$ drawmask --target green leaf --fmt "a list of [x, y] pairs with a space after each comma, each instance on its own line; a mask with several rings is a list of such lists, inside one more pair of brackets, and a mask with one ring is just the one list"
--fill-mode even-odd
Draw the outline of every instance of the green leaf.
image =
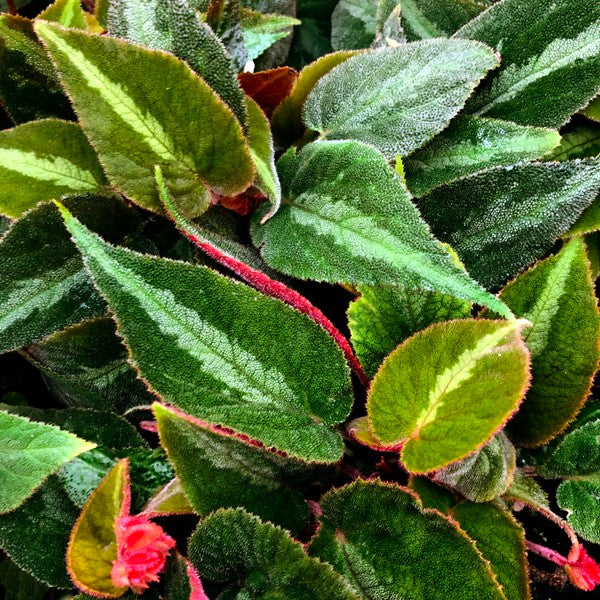
[[532, 477], [524, 473], [520, 468], [515, 471], [513, 482], [507, 491], [504, 497], [509, 500], [514, 502], [522, 508], [522, 503], [534, 507], [541, 507], [550, 510], [548, 495], [536, 480]]
[[216, 93], [184, 63], [160, 51], [146, 49], [106, 36], [91, 35], [38, 21], [35, 29], [48, 48], [78, 115], [83, 129], [97, 152], [111, 183], [144, 207], [157, 211], [161, 210], [154, 181], [154, 165], [160, 164], [175, 197], [192, 216], [200, 214], [209, 206], [208, 187], [224, 195], [234, 195], [244, 190], [253, 179], [253, 166], [240, 124]]
[[0, 471], [3, 475], [0, 479], [0, 513], [8, 512], [15, 509], [31, 496], [47, 477], [57, 471], [62, 465], [78, 455], [97, 446], [57, 427], [30, 421], [26, 418], [0, 411]]
[[598, 70], [600, 66], [600, 4], [591, 4], [586, 0], [558, 0], [550, 3], [546, 0], [502, 0], [458, 31], [456, 37], [481, 41], [497, 49], [502, 55], [501, 68], [487, 80], [469, 105], [468, 110], [477, 114], [505, 119], [528, 125], [559, 127], [598, 94]]
[[600, 155], [600, 128], [597, 126], [592, 127], [585, 125], [576, 125], [563, 132], [561, 141], [559, 146], [546, 158], [561, 161], [582, 158], [592, 157]]
[[198, 515], [204, 516], [219, 508], [242, 507], [264, 519], [283, 526], [296, 533], [308, 523], [308, 511], [302, 495], [297, 491], [298, 476], [303, 470], [302, 463], [288, 459], [243, 439], [156, 403], [154, 409], [157, 420], [161, 443], [167, 452], [183, 489]]
[[61, 88], [55, 71], [44, 49], [38, 41], [34, 32], [31, 21], [23, 18], [4, 14], [0, 16], [0, 100], [14, 122], [19, 123], [41, 118], [54, 117], [69, 119], [73, 118], [73, 112], [67, 98]]
[[506, 316], [510, 314], [496, 298], [482, 289], [455, 261], [447, 250], [433, 238], [410, 199], [408, 192], [382, 155], [373, 148], [359, 142], [349, 141], [326, 141], [313, 143], [303, 148], [297, 155], [290, 151], [279, 160], [278, 168], [283, 190], [283, 204], [279, 212], [263, 225], [259, 225], [260, 211], [255, 215], [251, 232], [254, 243], [258, 246], [265, 261], [272, 267], [295, 277], [324, 281], [371, 285], [396, 285], [435, 291], [480, 304], [497, 306]]
[[557, 488], [556, 499], [559, 507], [567, 512], [569, 522], [581, 537], [596, 544], [600, 543], [600, 511], [598, 507], [598, 498], [600, 494], [600, 484], [587, 481], [565, 481]]
[[368, 48], [373, 41], [377, 30], [377, 14], [380, 2], [373, 0], [340, 0], [333, 11], [331, 19], [331, 43], [334, 50], [347, 50]]
[[115, 598], [122, 595], [127, 589], [115, 587], [111, 577], [112, 566], [117, 557], [115, 522], [118, 517], [128, 514], [129, 495], [128, 466], [127, 460], [122, 460], [112, 469], [86, 503], [72, 531], [67, 552], [67, 563], [69, 574], [79, 589], [93, 596], [109, 598]]
[[141, 406], [148, 406], [155, 400], [155, 396], [149, 392], [133, 368], [127, 361], [127, 351], [117, 336], [114, 320], [107, 318], [99, 318], [80, 323], [67, 328], [27, 348], [26, 357], [43, 375], [52, 392], [60, 401], [68, 406], [87, 408], [122, 413], [131, 408]]
[[[71, 241], [56, 209], [50, 205], [42, 205], [28, 213], [11, 228], [0, 241], [0, 351], [4, 352], [20, 348], [79, 321], [105, 314], [105, 304], [96, 292], [75, 246]], [[135, 213], [118, 199], [89, 194], [70, 198], [64, 202], [84, 222], [113, 241], [121, 241], [136, 223]]]
[[493, 499], [505, 493], [512, 483], [516, 467], [516, 452], [508, 437], [501, 431], [484, 446], [458, 463], [454, 463], [435, 473], [434, 480], [456, 490], [468, 499], [474, 502], [485, 502]]
[[50, 22], [55, 22], [67, 27], [86, 30], [87, 26], [84, 14], [82, 9], [80, 0], [57, 0], [36, 17]]
[[438, 469], [469, 454], [488, 441], [517, 409], [529, 384], [529, 355], [520, 335], [523, 321], [457, 320], [433, 325], [409, 339], [388, 356], [372, 383], [368, 396], [367, 409], [373, 432], [383, 443], [390, 444], [406, 439], [402, 452], [402, 460], [408, 471], [420, 473]]
[[250, 151], [256, 170], [256, 178], [253, 185], [268, 198], [272, 204], [269, 215], [276, 213], [281, 203], [281, 188], [275, 164], [275, 154], [269, 121], [257, 103], [251, 97], [246, 97], [248, 116], [248, 142]]
[[419, 197], [441, 185], [490, 167], [513, 164], [543, 157], [554, 149], [560, 143], [560, 135], [555, 130], [520, 126], [509, 122], [492, 119], [467, 116], [460, 116], [454, 120], [448, 128], [437, 136], [424, 147], [414, 153], [404, 161], [405, 171], [409, 189], [415, 196]]
[[565, 235], [565, 237], [570, 237], [588, 234], [600, 230], [600, 197], [596, 197], [596, 198], [589, 207], [584, 210], [579, 218], [576, 222]]
[[469, 317], [471, 313], [471, 306], [469, 302], [439, 293], [401, 287], [375, 287], [359, 286], [357, 290], [360, 294], [359, 298], [350, 304], [348, 311], [348, 324], [351, 334], [351, 341], [357, 355], [368, 376], [373, 377], [386, 356], [400, 344], [413, 334], [436, 322]]
[[271, 119], [274, 137], [279, 146], [287, 147], [302, 137], [305, 129], [302, 119], [302, 110], [308, 96], [318, 80], [338, 65], [357, 53], [353, 51], [345, 51], [328, 54], [320, 58], [303, 69], [300, 73], [290, 95], [280, 103], [274, 112]]
[[[244, 285], [236, 283], [205, 268], [143, 255], [109, 245], [90, 232], [63, 209], [66, 224], [82, 253], [98, 287], [105, 296], [119, 324], [119, 330], [128, 345], [133, 362], [149, 385], [166, 401], [210, 423], [224, 425], [264, 443], [306, 460], [334, 462], [342, 455], [342, 440], [332, 427], [346, 418], [352, 402], [349, 374], [342, 353], [325, 331], [306, 317], [277, 300], [265, 297]], [[158, 338], [163, 340], [159, 347], [153, 342]]]
[[477, 84], [489, 70], [497, 66], [498, 60], [493, 51], [483, 44], [460, 40], [436, 39], [402, 45], [398, 47], [360, 54], [344, 62], [318, 81], [306, 101], [303, 114], [306, 125], [328, 139], [354, 139], [374, 145], [392, 160], [397, 154], [406, 155], [422, 146], [447, 126], [450, 121], [461, 109]]
[[495, 504], [490, 503], [480, 504], [469, 502], [463, 502], [452, 509], [451, 514], [453, 518], [457, 520], [460, 526], [474, 542], [486, 561], [488, 560], [494, 572], [507, 600], [529, 600], [531, 596], [528, 573], [525, 544], [525, 535], [522, 527], [508, 511]]
[[497, 584], [491, 571], [477, 550], [474, 543], [449, 519], [436, 511], [421, 508], [415, 496], [407, 490], [392, 484], [359, 480], [354, 483], [326, 494], [321, 501], [322, 514], [320, 527], [310, 546], [310, 553], [331, 564], [350, 581], [361, 597], [376, 600], [407, 598], [414, 600], [473, 600], [477, 599], [498, 600], [505, 598]]
[[432, 508], [446, 514], [449, 513], [450, 509], [457, 503], [457, 496], [450, 490], [433, 482], [432, 480], [425, 476], [411, 475], [408, 482], [408, 488], [417, 493], [421, 504], [423, 508]]
[[112, 35], [140, 44], [148, 48], [159, 49], [171, 52], [184, 61], [220, 96], [231, 109], [243, 126], [247, 126], [247, 114], [244, 102], [244, 96], [236, 77], [236, 73], [231, 61], [218, 37], [193, 9], [186, 0], [111, 0], [107, 13], [107, 28]]
[[193, 514], [194, 510], [184, 493], [179, 480], [175, 478], [162, 487], [151, 496], [143, 510], [145, 514], [153, 515]]
[[589, 159], [584, 161], [538, 163], [500, 167], [470, 176], [433, 191], [421, 199], [418, 207], [436, 235], [455, 249], [473, 277], [489, 288], [497, 287], [552, 248], [554, 243], [577, 219], [586, 207], [590, 205], [600, 188], [600, 161]]
[[600, 97], [596, 97], [582, 112], [586, 117], [595, 121], [600, 122]]
[[252, 60], [256, 59], [266, 50], [279, 40], [285, 38], [291, 34], [291, 28], [295, 25], [299, 25], [300, 21], [290, 16], [275, 14], [265, 14], [247, 9], [242, 8], [241, 13], [241, 24], [243, 41], [247, 51], [247, 59]]
[[51, 476], [34, 495], [16, 510], [0, 516], [0, 546], [12, 559], [16, 564], [39, 580], [53, 587], [68, 589], [72, 587], [72, 583], [67, 573], [65, 558], [70, 532], [77, 518], [79, 512], [67, 495], [55, 476]]
[[4, 588], [4, 600], [43, 600], [45, 595], [48, 591], [48, 587], [39, 582], [30, 575], [16, 566], [12, 561], [5, 559], [0, 564], [0, 589]]
[[26, 123], [12, 129], [0, 131], [0, 212], [11, 217], [17, 218], [40, 202], [79, 192], [89, 192], [100, 191], [107, 184], [101, 167], [92, 148], [78, 125], [71, 122], [49, 119]]
[[[402, 9], [401, 5], [397, 4], [392, 10], [384, 21], [379, 21], [375, 38], [372, 45], [373, 48], [394, 47], [400, 44], [406, 43], [406, 38], [401, 19]], [[396, 3], [396, 0], [380, 0], [379, 8], [385, 7], [389, 8]], [[383, 17], [386, 12], [377, 12]]]
[[532, 384], [518, 413], [509, 425], [510, 436], [521, 445], [539, 445], [545, 443], [565, 428], [578, 412], [591, 390], [592, 379], [596, 371], [599, 358], [600, 323], [593, 283], [591, 279], [583, 239], [574, 239], [558, 254], [538, 263], [530, 270], [518, 277], [501, 292], [501, 296], [517, 315], [530, 321], [531, 325], [524, 330], [523, 338], [531, 353]]
[[287, 532], [269, 523], [264, 523], [258, 518], [240, 509], [234, 510], [228, 509], [215, 512], [202, 521], [198, 526], [189, 541], [189, 558], [201, 576], [214, 581], [231, 583], [234, 587], [229, 597], [243, 599], [282, 598], [289, 600], [305, 600], [309, 598], [326, 598], [330, 600], [359, 600], [358, 596], [352, 592], [347, 583], [328, 565], [306, 555], [301, 544], [292, 539]]

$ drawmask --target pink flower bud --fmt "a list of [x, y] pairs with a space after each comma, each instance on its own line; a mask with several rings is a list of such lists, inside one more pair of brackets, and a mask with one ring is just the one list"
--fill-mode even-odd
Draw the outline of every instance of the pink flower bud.
[[587, 591], [593, 590], [600, 581], [600, 567], [586, 552], [582, 544], [573, 546], [564, 567], [572, 584], [578, 588]]

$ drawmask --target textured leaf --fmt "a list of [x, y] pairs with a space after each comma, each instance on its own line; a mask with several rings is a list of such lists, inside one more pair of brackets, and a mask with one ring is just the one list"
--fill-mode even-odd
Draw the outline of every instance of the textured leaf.
[[450, 490], [433, 482], [432, 480], [425, 476], [411, 475], [408, 482], [408, 488], [417, 493], [421, 504], [423, 508], [432, 508], [447, 514], [453, 506], [457, 504], [457, 496]]
[[599, 357], [600, 323], [594, 289], [590, 275], [583, 240], [575, 239], [566, 245], [558, 255], [549, 258], [518, 277], [501, 292], [501, 296], [517, 315], [530, 321], [532, 325], [524, 330], [523, 338], [532, 356], [532, 384], [518, 413], [509, 425], [510, 435], [521, 445], [539, 445], [546, 442], [564, 429], [575, 416], [590, 392], [592, 380], [597, 368]]
[[451, 521], [438, 512], [421, 508], [413, 494], [403, 488], [374, 481], [359, 481], [326, 494], [320, 503], [323, 513], [319, 530], [310, 547], [310, 553], [328, 562], [347, 578], [363, 599], [378, 600], [401, 598], [436, 600], [472, 600], [499, 600], [504, 598], [488, 566], [484, 563], [473, 542]]
[[331, 39], [333, 50], [347, 50], [368, 48], [374, 40], [377, 29], [377, 14], [380, 0], [340, 0], [333, 11], [331, 19], [332, 24]]
[[120, 597], [127, 590], [114, 586], [111, 576], [112, 564], [117, 558], [116, 536], [114, 524], [118, 517], [128, 514], [129, 508], [129, 483], [127, 473], [127, 460], [121, 460], [107, 475], [85, 505], [72, 531], [67, 552], [67, 563], [70, 576], [79, 589], [94, 596], [108, 598]]
[[266, 520], [279, 524], [294, 532], [305, 526], [308, 520], [308, 511], [301, 494], [293, 488], [298, 484], [298, 475], [302, 473], [302, 464], [288, 459], [253, 444], [249, 441], [213, 427], [155, 403], [154, 409], [157, 420], [161, 443], [166, 449], [182, 487], [198, 515], [204, 516], [219, 508], [242, 507]]
[[504, 433], [500, 432], [495, 436], [483, 447], [461, 461], [453, 464], [435, 473], [434, 480], [455, 489], [468, 499], [477, 502], [484, 502], [495, 498], [505, 493], [512, 483], [516, 467], [516, 450]]
[[594, 157], [600, 155], [600, 128], [596, 126], [592, 127], [581, 125], [576, 125], [563, 132], [561, 141], [559, 145], [547, 158], [549, 159], [561, 161], [580, 158]]
[[201, 580], [194, 568], [188, 560], [177, 554], [170, 559], [164, 578], [165, 600], [209, 600], [204, 592]]
[[61, 88], [55, 71], [46, 53], [36, 37], [30, 20], [8, 15], [0, 15], [0, 99], [4, 107], [16, 124], [40, 118], [55, 117], [69, 119], [74, 116], [68, 100]]
[[485, 559], [489, 561], [507, 600], [527, 600], [531, 598], [525, 548], [525, 537], [523, 529], [510, 513], [498, 505], [490, 503], [482, 504], [477, 504], [470, 502], [464, 502], [452, 509], [451, 513], [453, 518], [457, 520], [463, 530], [474, 540], [477, 547]]
[[[393, 47], [407, 42], [401, 18], [402, 10], [402, 6], [398, 3], [388, 15], [386, 20], [378, 23], [378, 27], [375, 38], [372, 45], [373, 48]], [[385, 6], [389, 8], [396, 3], [396, 0], [380, 0], [379, 8]], [[380, 16], [385, 15], [385, 12], [377, 11]]]
[[498, 306], [505, 315], [509, 314], [498, 300], [475, 283], [462, 268], [458, 266], [448, 251], [434, 239], [411, 201], [408, 193], [383, 156], [373, 148], [354, 141], [313, 142], [295, 155], [291, 150], [279, 160], [278, 165], [284, 200], [280, 211], [261, 227], [258, 222], [260, 215], [256, 215], [251, 232], [254, 243], [258, 246], [265, 261], [272, 267], [296, 277], [324, 281], [372, 285], [393, 284], [436, 291], [481, 304]]
[[0, 211], [11, 217], [17, 218], [40, 202], [79, 192], [92, 192], [101, 190], [105, 185], [106, 181], [101, 167], [92, 148], [78, 125], [70, 122], [48, 119], [24, 124], [12, 129], [0, 131]]
[[127, 351], [117, 336], [115, 323], [112, 319], [100, 318], [79, 323], [55, 334], [27, 348], [26, 356], [42, 373], [52, 392], [65, 404], [69, 406], [111, 411], [122, 413], [131, 407], [151, 405], [155, 398], [137, 377], [137, 373], [127, 361]]
[[271, 116], [273, 112], [282, 101], [290, 95], [298, 77], [298, 72], [289, 67], [284, 67], [269, 70], [251, 73], [246, 72], [238, 74], [238, 79], [243, 90], [249, 96], [258, 104], [267, 117]]
[[447, 130], [438, 135], [424, 147], [414, 153], [404, 161], [405, 172], [408, 186], [413, 194], [419, 197], [441, 185], [490, 167], [513, 164], [543, 157], [559, 144], [560, 136], [555, 130], [520, 126], [509, 122], [492, 119], [462, 116], [454, 120]]
[[248, 124], [248, 142], [250, 151], [256, 170], [256, 178], [253, 185], [264, 194], [272, 204], [269, 214], [274, 214], [279, 208], [281, 201], [281, 188], [275, 164], [273, 141], [268, 120], [257, 103], [247, 96]]
[[560, 163], [538, 163], [497, 168], [467, 177], [432, 192], [421, 199], [419, 207], [425, 219], [431, 226], [435, 235], [455, 249], [473, 277], [487, 287], [495, 288], [549, 250], [558, 237], [572, 225], [597, 194], [600, 187], [600, 161], [588, 160]]
[[302, 110], [308, 96], [318, 80], [338, 65], [357, 53], [353, 51], [343, 51], [325, 55], [307, 66], [301, 71], [291, 93], [279, 106], [275, 111], [272, 118], [273, 133], [276, 141], [281, 147], [287, 147], [302, 137], [305, 129], [302, 119]]
[[291, 28], [301, 23], [297, 19], [285, 15], [271, 14], [264, 14], [246, 9], [242, 9], [241, 14], [241, 26], [243, 39], [248, 55], [248, 60], [253, 60], [257, 58], [266, 50], [279, 40], [285, 38], [291, 34]]
[[544, 490], [534, 478], [525, 474], [521, 469], [516, 469], [513, 481], [510, 487], [507, 491], [504, 497], [509, 500], [513, 501], [522, 508], [522, 504], [529, 505], [535, 507], [541, 507], [550, 510], [548, 496]]
[[168, 483], [153, 494], [144, 508], [143, 512], [150, 515], [194, 514], [194, 510], [184, 493], [179, 480], [175, 478]]
[[367, 374], [372, 377], [388, 354], [413, 334], [436, 322], [469, 317], [471, 313], [471, 306], [469, 302], [434, 292], [396, 287], [375, 287], [359, 286], [357, 290], [360, 294], [359, 298], [350, 304], [348, 311], [348, 324], [351, 334], [351, 341], [357, 355]]
[[17, 567], [14, 563], [5, 558], [0, 564], [0, 589], [4, 588], [4, 600], [43, 600], [44, 596], [48, 592], [48, 588], [30, 575]]
[[75, 522], [79, 512], [67, 495], [56, 477], [51, 476], [32, 497], [16, 510], [0, 516], [0, 547], [23, 569], [50, 586], [65, 589], [71, 588], [72, 584], [67, 573], [65, 558], [70, 532]]
[[559, 127], [599, 93], [598, 70], [600, 66], [600, 3], [591, 4], [586, 0], [558, 0], [550, 3], [546, 0], [502, 0], [458, 31], [455, 37], [479, 40], [497, 49], [503, 55], [500, 69], [485, 82], [467, 108], [471, 111], [528, 125]]
[[90, 35], [39, 21], [35, 29], [47, 46], [73, 103], [83, 129], [97, 152], [111, 183], [144, 207], [154, 210], [161, 210], [154, 182], [154, 165], [160, 164], [176, 198], [193, 215], [201, 214], [209, 205], [207, 186], [222, 194], [233, 195], [244, 190], [253, 179], [253, 168], [239, 122], [211, 88], [182, 62], [159, 51], [149, 50], [105, 36]]
[[[225, 425], [293, 455], [309, 460], [336, 461], [342, 454], [342, 438], [330, 428], [347, 417], [352, 402], [348, 370], [341, 352], [324, 330], [295, 310], [204, 268], [142, 255], [106, 244], [67, 213], [63, 212], [67, 227], [84, 255], [97, 285], [109, 302], [134, 361], [142, 375], [163, 399], [210, 423]], [[153, 342], [157, 339], [163, 340], [159, 347]]]
[[[56, 209], [49, 205], [42, 205], [26, 215], [9, 230], [0, 242], [0, 351], [4, 352], [20, 348], [63, 328], [84, 319], [105, 314], [105, 305], [94, 289], [77, 250], [70, 240]], [[133, 213], [121, 202], [115, 198], [98, 196], [89, 194], [71, 198], [64, 202], [84, 222], [113, 241], [120, 241], [133, 227], [135, 221]]]
[[140, 44], [148, 48], [165, 50], [171, 52], [184, 61], [213, 88], [231, 109], [244, 127], [247, 123], [247, 115], [243, 97], [232, 63], [218, 37], [193, 9], [186, 0], [111, 0], [107, 12], [107, 28], [112, 35]]
[[367, 406], [371, 426], [376, 437], [388, 445], [406, 439], [402, 452], [402, 460], [408, 471], [421, 473], [440, 468], [471, 453], [492, 437], [518, 407], [529, 384], [529, 356], [519, 334], [524, 322], [512, 321], [457, 320], [433, 325], [409, 339], [388, 356], [371, 385]]
[[64, 26], [79, 29], [86, 30], [87, 28], [85, 17], [82, 9], [80, 0], [57, 0], [37, 16], [37, 18], [52, 22], [58, 23]]
[[600, 122], [600, 97], [596, 97], [582, 112], [586, 117], [595, 121]]
[[600, 483], [587, 481], [569, 481], [562, 482], [557, 490], [556, 500], [560, 508], [567, 511], [569, 522], [581, 537], [594, 543], [600, 543], [600, 511], [598, 505], [598, 499], [600, 495]]
[[291, 538], [285, 531], [241, 510], [229, 510], [216, 511], [200, 523], [189, 541], [189, 558], [201, 576], [214, 581], [233, 583], [235, 592], [231, 597], [249, 599], [272, 598], [285, 598], [289, 600], [304, 600], [308, 598], [326, 598], [330, 600], [358, 600], [358, 596], [352, 592], [347, 583], [329, 566], [307, 556], [302, 546]]
[[31, 421], [26, 418], [0, 411], [0, 473], [0, 513], [8, 512], [15, 509], [31, 496], [46, 478], [58, 470], [62, 465], [78, 455], [95, 447], [95, 444], [83, 440], [57, 427]]
[[475, 87], [488, 71], [497, 66], [498, 60], [491, 49], [481, 44], [457, 40], [436, 39], [402, 45], [398, 47], [360, 54], [344, 62], [317, 82], [304, 105], [304, 123], [327, 139], [353, 139], [373, 144], [389, 158], [395, 158], [396, 154], [406, 155], [420, 147], [446, 127], [450, 121], [460, 110]]

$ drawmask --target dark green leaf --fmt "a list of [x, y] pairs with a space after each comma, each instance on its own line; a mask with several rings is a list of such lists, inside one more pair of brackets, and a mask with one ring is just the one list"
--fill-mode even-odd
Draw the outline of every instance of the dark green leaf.
[[416, 492], [423, 508], [432, 508], [447, 514], [450, 510], [457, 502], [457, 496], [450, 490], [434, 482], [426, 476], [411, 475], [408, 482], [408, 487], [415, 492]]
[[333, 11], [331, 21], [332, 25], [331, 38], [331, 43], [334, 50], [346, 50], [368, 48], [373, 41], [377, 30], [377, 13], [380, 2], [376, 0], [340, 0]]
[[43, 600], [48, 588], [30, 575], [18, 567], [11, 561], [7, 559], [0, 563], [0, 589], [4, 587], [4, 600]]

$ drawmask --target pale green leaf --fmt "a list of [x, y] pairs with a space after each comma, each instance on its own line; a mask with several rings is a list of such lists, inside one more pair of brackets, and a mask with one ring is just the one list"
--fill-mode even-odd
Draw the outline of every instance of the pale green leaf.
[[586, 117], [595, 121], [600, 122], [600, 97], [596, 97], [582, 112]]
[[600, 155], [600, 126], [589, 126], [580, 124], [569, 128], [568, 130], [562, 132], [562, 138], [560, 144], [546, 158], [560, 161], [582, 158], [593, 157]]
[[377, 14], [380, 2], [376, 0], [340, 0], [333, 11], [331, 18], [331, 43], [334, 50], [347, 50], [368, 48], [374, 40], [377, 29]]
[[85, 17], [82, 9], [80, 0], [57, 0], [36, 17], [50, 22], [55, 22], [67, 27], [85, 30], [87, 29]]
[[537, 481], [531, 476], [524, 473], [520, 468], [515, 471], [513, 482], [503, 497], [509, 500], [515, 502], [516, 507], [522, 508], [522, 505], [525, 504], [534, 507], [540, 507], [547, 510], [550, 510], [548, 495]]
[[266, 50], [279, 40], [283, 39], [290, 35], [294, 25], [300, 24], [300, 21], [292, 17], [276, 14], [265, 14], [247, 9], [242, 8], [240, 20], [243, 40], [247, 51], [247, 56], [248, 60], [253, 60], [257, 58]]
[[410, 338], [388, 356], [372, 383], [368, 396], [367, 409], [373, 432], [385, 445], [406, 440], [402, 450], [402, 460], [408, 471], [422, 473], [441, 468], [468, 455], [490, 439], [517, 409], [529, 384], [529, 354], [520, 336], [524, 321], [457, 320], [435, 324]]
[[320, 79], [311, 92], [304, 106], [304, 121], [309, 128], [318, 132], [326, 139], [354, 139], [374, 145], [390, 159], [399, 154], [404, 156], [422, 146], [447, 126], [450, 121], [460, 110], [475, 87], [488, 71], [496, 67], [499, 62], [493, 51], [483, 44], [460, 40], [436, 39], [402, 45], [398, 47], [363, 53], [349, 59]]

